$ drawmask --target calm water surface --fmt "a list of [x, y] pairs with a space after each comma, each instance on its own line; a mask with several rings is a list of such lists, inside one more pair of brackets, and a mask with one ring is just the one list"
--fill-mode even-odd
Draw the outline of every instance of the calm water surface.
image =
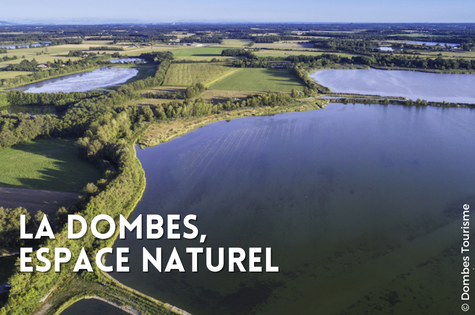
[[[214, 123], [164, 144], [136, 152], [148, 177], [145, 194], [133, 214], [133, 220], [140, 214], [197, 214], [200, 233], [207, 235], [206, 247], [272, 247], [272, 263], [280, 267], [280, 273], [210, 273], [200, 260], [199, 273], [192, 273], [184, 247], [202, 246], [198, 241], [146, 240], [129, 239], [117, 241], [116, 246], [130, 248], [130, 273], [112, 274], [121, 282], [153, 297], [184, 309], [195, 315], [221, 314], [419, 314], [455, 314], [460, 311], [461, 276], [461, 210], [464, 203], [475, 205], [475, 145], [475, 111], [470, 109], [368, 105], [329, 104], [325, 110], [238, 119]], [[147, 247], [151, 253], [161, 246], [166, 258], [175, 245], [181, 254], [187, 273], [142, 273], [141, 247]], [[107, 261], [107, 265], [116, 265], [112, 255]]]
[[332, 89], [333, 92], [342, 92], [366, 94], [373, 94], [385, 96], [402, 96], [415, 101], [419, 98], [430, 101], [439, 101], [467, 103], [475, 103], [475, 74], [450, 74], [428, 73], [412, 71], [392, 71], [372, 69], [366, 70], [353, 69], [349, 70], [325, 70], [317, 71], [309, 76], [314, 79], [319, 83]]
[[418, 44], [424, 44], [432, 46], [440, 45], [438, 46], [444, 46], [447, 44], [451, 47], [461, 46], [460, 45], [460, 44], [451, 43], [437, 42], [418, 41], [417, 41], [401, 41], [405, 43]]
[[91, 315], [123, 315], [127, 314], [127, 313], [113, 306], [101, 301], [93, 299], [88, 300], [81, 300], [75, 303], [67, 309], [60, 314], [67, 315], [82, 315], [86, 314]]
[[84, 92], [92, 90], [121, 84], [133, 77], [138, 73], [138, 70], [133, 68], [102, 68], [102, 69], [59, 77], [58, 78], [50, 79], [16, 88], [16, 90], [21, 90], [25, 92], [34, 93], [80, 92]]

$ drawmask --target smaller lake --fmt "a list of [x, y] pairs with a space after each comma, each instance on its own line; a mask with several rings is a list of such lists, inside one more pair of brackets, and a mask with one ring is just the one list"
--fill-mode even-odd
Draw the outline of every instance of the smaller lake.
[[90, 91], [96, 89], [117, 85], [124, 83], [128, 80], [137, 75], [138, 70], [134, 68], [102, 68], [102, 69], [69, 75], [57, 78], [50, 79], [16, 88], [14, 89], [26, 92], [33, 93], [82, 92]]
[[372, 69], [366, 70], [353, 69], [349, 70], [325, 70], [317, 71], [309, 76], [322, 85], [330, 88], [334, 92], [341, 93], [345, 92], [347, 93], [370, 94], [386, 96], [400, 96], [415, 100], [419, 98], [429, 101], [433, 101], [457, 103], [471, 103], [475, 104], [475, 74], [446, 74], [411, 71], [382, 70]]
[[384, 51], [393, 51], [395, 50], [391, 47], [385, 46], [381, 46], [383, 47], [378, 47], [379, 50]]
[[111, 63], [136, 63], [138, 60], [138, 62], [143, 63], [145, 62], [144, 59], [140, 58], [122, 58], [118, 59], [110, 60]]
[[420, 45], [424, 44], [432, 46], [440, 45], [441, 46], [445, 46], [447, 43], [450, 47], [454, 48], [452, 47], [460, 46], [460, 44], [451, 43], [437, 42], [419, 41], [403, 41], [401, 42], [412, 44], [420, 44]]

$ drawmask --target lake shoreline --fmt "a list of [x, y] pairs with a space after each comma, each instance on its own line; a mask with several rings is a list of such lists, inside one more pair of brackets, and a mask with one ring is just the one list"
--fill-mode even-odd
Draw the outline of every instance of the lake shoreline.
[[[297, 100], [293, 103], [282, 107], [269, 107], [271, 106], [252, 108], [246, 108], [207, 116], [178, 119], [164, 123], [152, 124], [143, 132], [138, 141], [138, 145], [145, 147], [152, 147], [169, 141], [175, 138], [214, 122], [233, 119], [255, 116], [261, 116], [292, 112], [296, 112], [323, 109], [328, 105], [329, 101], [325, 99], [318, 99], [313, 98], [305, 100]], [[174, 128], [170, 128], [172, 124]]]

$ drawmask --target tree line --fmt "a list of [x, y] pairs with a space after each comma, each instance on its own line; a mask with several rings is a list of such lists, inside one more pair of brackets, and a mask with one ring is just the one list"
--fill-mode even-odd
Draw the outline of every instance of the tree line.
[[123, 47], [107, 46], [99, 46], [97, 47], [89, 47], [89, 50], [93, 50], [110, 51], [123, 51], [124, 49]]
[[28, 114], [15, 114], [17, 115], [2, 114], [0, 117], [0, 149], [5, 148], [37, 138], [39, 136], [50, 136], [51, 132], [58, 125], [57, 118], [51, 115], [37, 116], [32, 116]]
[[39, 226], [44, 214], [42, 211], [37, 211], [33, 219], [25, 208], [19, 207], [13, 209], [0, 207], [0, 248], [10, 252], [18, 252], [20, 247], [28, 245], [33, 246], [38, 245], [38, 241], [32, 240], [23, 240], [18, 237], [20, 234], [20, 216], [25, 215], [27, 230], [36, 230]]
[[463, 58], [455, 59], [451, 59], [439, 57], [434, 59], [430, 58], [424, 58], [419, 56], [389, 55], [377, 54], [366, 58], [365, 64], [372, 66], [395, 67], [400, 67], [416, 69], [452, 70], [471, 70], [475, 69], [475, 60], [461, 59]]
[[17, 106], [24, 105], [49, 105], [60, 106], [71, 105], [83, 99], [97, 97], [101, 95], [111, 93], [106, 91], [71, 92], [65, 93], [61, 92], [57, 93], [26, 93], [22, 91], [12, 90], [1, 94], [2, 96], [3, 94], [7, 104], [3, 105], [13, 105]]
[[260, 49], [251, 49], [253, 50], [247, 49], [234, 48], [230, 49], [223, 49], [221, 56], [241, 56], [250, 59], [257, 59], [257, 57], [251, 52], [255, 51], [257, 51]]

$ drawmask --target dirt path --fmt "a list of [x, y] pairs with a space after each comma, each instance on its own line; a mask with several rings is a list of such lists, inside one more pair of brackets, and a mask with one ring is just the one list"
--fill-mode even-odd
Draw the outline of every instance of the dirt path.
[[0, 207], [9, 208], [24, 207], [31, 213], [35, 213], [38, 209], [48, 214], [53, 214], [62, 206], [68, 206], [75, 202], [78, 197], [77, 193], [43, 190], [20, 188], [0, 187]]

